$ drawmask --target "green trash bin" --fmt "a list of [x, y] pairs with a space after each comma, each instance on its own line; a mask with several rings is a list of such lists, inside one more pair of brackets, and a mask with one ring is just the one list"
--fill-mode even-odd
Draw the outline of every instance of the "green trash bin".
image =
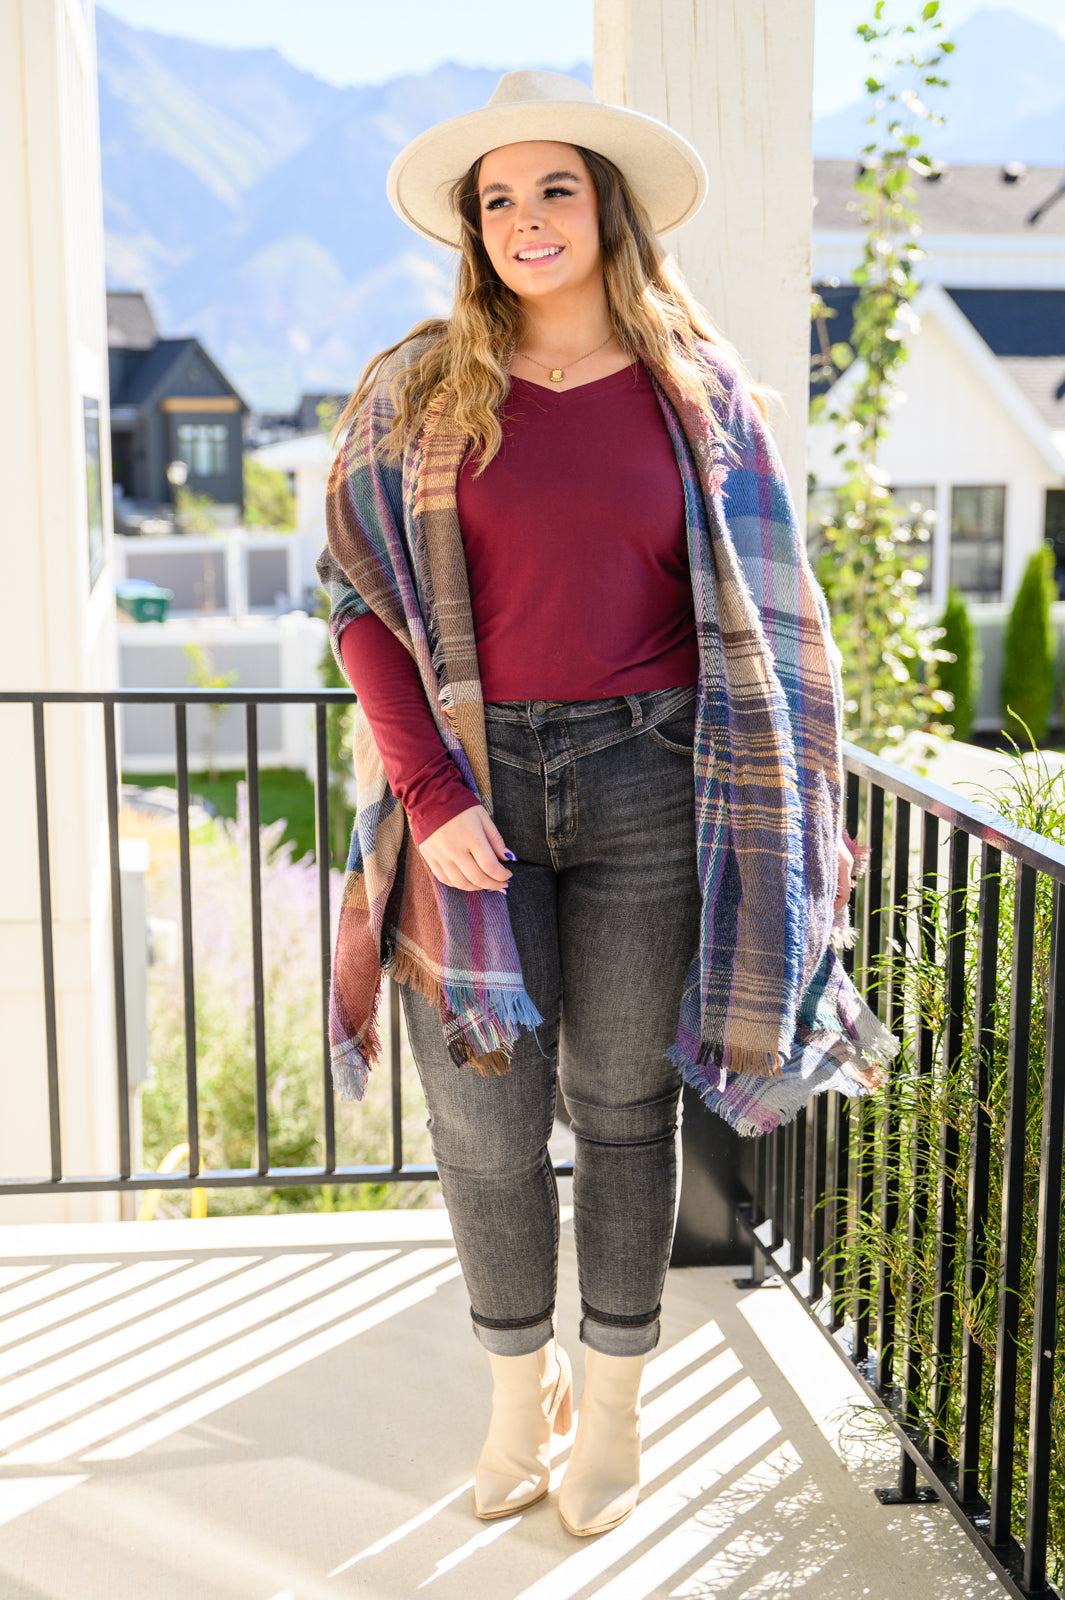
[[174, 595], [172, 590], [143, 579], [126, 579], [115, 584], [116, 606], [138, 623], [165, 621]]

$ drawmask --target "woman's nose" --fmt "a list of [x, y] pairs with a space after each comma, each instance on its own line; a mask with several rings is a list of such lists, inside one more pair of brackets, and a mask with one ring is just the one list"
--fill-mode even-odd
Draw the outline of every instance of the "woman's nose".
[[515, 208], [515, 225], [521, 230], [534, 231], [542, 227], [542, 220], [536, 203], [532, 201], [519, 201]]

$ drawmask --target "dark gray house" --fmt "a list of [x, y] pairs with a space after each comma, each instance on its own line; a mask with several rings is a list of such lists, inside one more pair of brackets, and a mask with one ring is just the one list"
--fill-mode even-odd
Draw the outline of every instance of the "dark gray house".
[[173, 496], [166, 468], [175, 460], [185, 463], [188, 489], [210, 497], [221, 510], [223, 520], [239, 521], [243, 511], [243, 419], [249, 408], [196, 338], [162, 338], [142, 291], [109, 291], [107, 295], [112, 461], [113, 482], [129, 500], [159, 504], [169, 503]]

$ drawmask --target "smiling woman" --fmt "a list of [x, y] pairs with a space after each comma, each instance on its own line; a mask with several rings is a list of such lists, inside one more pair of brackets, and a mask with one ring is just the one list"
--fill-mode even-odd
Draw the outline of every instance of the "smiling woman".
[[374, 1016], [382, 969], [400, 981], [406, 1024], [429, 1108], [433, 1148], [471, 1302], [472, 1325], [493, 1366], [493, 1418], [476, 1473], [476, 1514], [502, 1518], [547, 1495], [551, 1436], [571, 1424], [571, 1363], [554, 1338], [559, 1209], [548, 1149], [559, 1077], [574, 1132], [574, 1214], [587, 1380], [558, 1512], [570, 1533], [597, 1534], [629, 1517], [639, 1493], [639, 1385], [644, 1358], [655, 1346], [674, 1221], [677, 1106], [682, 1077], [740, 1132], [757, 1134], [792, 1118], [813, 1091], [868, 1092], [893, 1045], [857, 995], [830, 943], [834, 915], [848, 898], [850, 855], [841, 845], [840, 690], [823, 608], [759, 398], [657, 241], [700, 206], [707, 179], [697, 152], [659, 121], [596, 101], [584, 84], [551, 73], [508, 73], [487, 106], [424, 133], [396, 158], [388, 179], [391, 202], [415, 229], [460, 250], [454, 307], [372, 362], [345, 413], [327, 500], [328, 545], [319, 562], [335, 649], [358, 697], [356, 755], [359, 804], [334, 964], [330, 1030], [337, 1092], [358, 1098], [377, 1049]]

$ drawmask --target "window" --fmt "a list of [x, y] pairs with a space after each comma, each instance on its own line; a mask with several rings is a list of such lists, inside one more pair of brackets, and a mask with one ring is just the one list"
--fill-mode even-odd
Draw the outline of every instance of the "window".
[[178, 425], [177, 432], [179, 456], [187, 463], [190, 477], [199, 479], [224, 476], [228, 470], [229, 460], [228, 440], [229, 430], [226, 424], [183, 424]]
[[999, 601], [1002, 595], [1005, 486], [965, 486], [952, 489], [950, 565], [950, 581], [965, 597], [979, 601]]
[[1045, 538], [1054, 551], [1055, 567], [1055, 576], [1059, 599], [1065, 599], [1065, 489], [1052, 489], [1046, 490]]
[[934, 528], [936, 515], [934, 485], [892, 485], [889, 491], [893, 500], [903, 513], [902, 528], [912, 532], [908, 547], [910, 554], [924, 563], [920, 568], [914, 560], [914, 570], [921, 571], [921, 584], [913, 591], [916, 595], [930, 598], [932, 593]]

